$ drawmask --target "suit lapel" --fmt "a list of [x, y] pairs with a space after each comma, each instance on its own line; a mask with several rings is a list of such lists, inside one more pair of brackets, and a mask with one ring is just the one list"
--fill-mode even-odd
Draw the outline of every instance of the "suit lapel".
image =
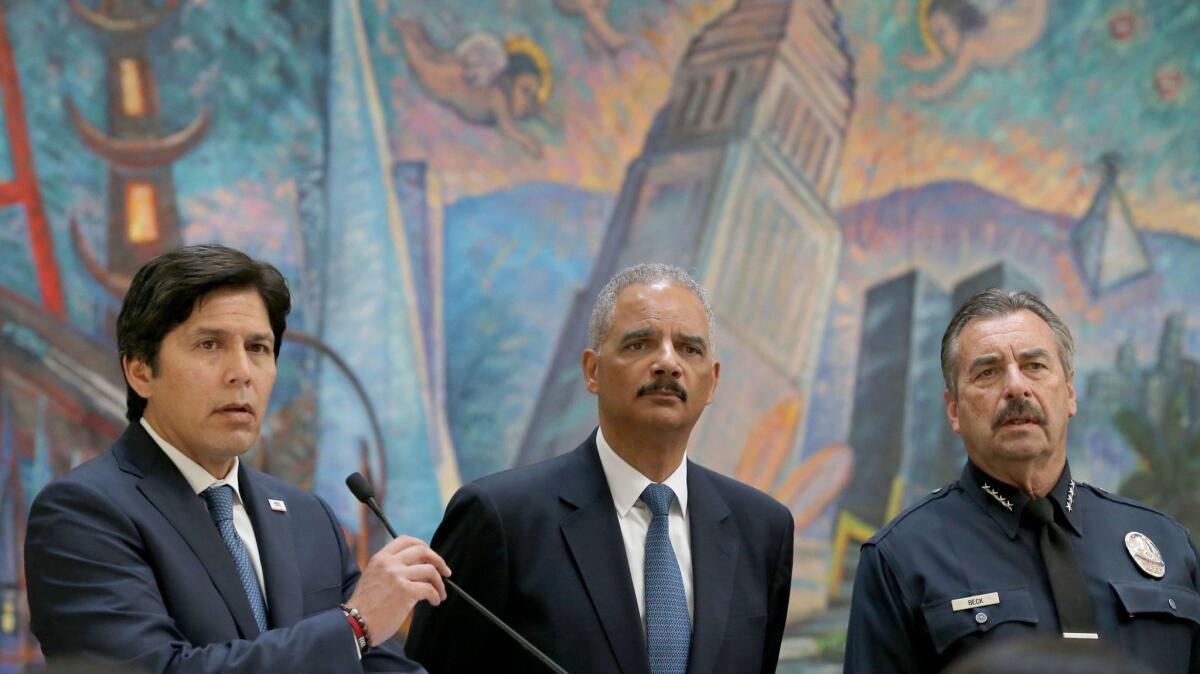
[[142, 477], [137, 488], [147, 499], [171, 524], [185, 541], [206, 571], [231, 613], [242, 637], [253, 640], [260, 632], [255, 621], [233, 560], [211, 519], [201, 497], [197, 496], [181, 473], [138, 423], [130, 425], [112, 451], [122, 469]]
[[737, 568], [738, 545], [730, 510], [701, 468], [689, 462], [688, 471], [689, 514], [693, 568], [694, 623], [688, 673], [693, 674], [712, 673], [724, 639], [732, 596], [733, 578]]
[[303, 617], [303, 602], [302, 589], [298, 568], [295, 562], [295, 552], [288, 512], [272, 510], [269, 506], [269, 499], [283, 500], [282, 495], [270, 491], [253, 471], [248, 470], [244, 466], [240, 468], [239, 487], [257, 539], [266, 590], [270, 627], [292, 626]]
[[598, 457], [593, 435], [591, 439], [574, 452], [575, 460], [573, 468], [565, 477], [559, 498], [576, 509], [563, 519], [560, 528], [602, 625], [609, 644], [622, 672], [626, 674], [649, 674], [644, 637], [620, 530], [610, 492]]

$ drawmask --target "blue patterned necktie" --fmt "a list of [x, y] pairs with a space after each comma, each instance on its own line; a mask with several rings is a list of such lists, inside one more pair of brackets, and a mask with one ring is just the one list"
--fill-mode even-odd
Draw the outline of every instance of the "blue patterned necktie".
[[682, 674], [687, 670], [691, 635], [691, 627], [680, 568], [669, 538], [669, 508], [676, 495], [667, 485], [651, 483], [641, 494], [641, 499], [651, 511], [652, 517], [646, 537], [644, 566], [646, 626], [649, 662], [651, 674]]
[[238, 535], [232, 518], [233, 488], [229, 485], [215, 485], [202, 492], [208, 506], [208, 512], [231, 554], [247, 597], [252, 613], [261, 632], [267, 631], [266, 611], [256, 573], [250, 561], [248, 553], [242, 540]]

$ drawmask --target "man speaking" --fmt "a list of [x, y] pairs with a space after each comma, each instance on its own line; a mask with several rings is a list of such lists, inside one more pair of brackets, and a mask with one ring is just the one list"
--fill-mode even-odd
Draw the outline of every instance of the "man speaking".
[[32, 628], [48, 661], [80, 657], [154, 673], [330, 674], [421, 671], [388, 641], [418, 602], [441, 603], [448, 567], [426, 544], [409, 537], [397, 538], [374, 555], [361, 575], [347, 547], [337, 518], [321, 499], [241, 464], [239, 458], [257, 441], [276, 374], [275, 366], [291, 302], [286, 282], [276, 268], [218, 244], [180, 248], [152, 260], [134, 276], [117, 321], [117, 345], [127, 385], [129, 426], [109, 451], [46, 486], [33, 503], [26, 536], [25, 563]]

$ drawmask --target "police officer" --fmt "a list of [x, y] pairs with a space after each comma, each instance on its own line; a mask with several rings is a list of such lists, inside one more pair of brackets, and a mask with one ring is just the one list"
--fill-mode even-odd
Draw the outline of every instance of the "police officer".
[[975, 295], [958, 310], [943, 335], [941, 357], [948, 419], [966, 446], [968, 461], [959, 480], [939, 490], [893, 520], [863, 545], [851, 603], [844, 671], [848, 673], [935, 673], [984, 642], [1033, 633], [1050, 633], [1065, 639], [1104, 642], [1163, 674], [1200, 672], [1200, 575], [1195, 548], [1181, 524], [1154, 509], [1074, 480], [1065, 456], [1068, 419], [1076, 413], [1073, 367], [1074, 343], [1067, 325], [1033, 294], [992, 289]]

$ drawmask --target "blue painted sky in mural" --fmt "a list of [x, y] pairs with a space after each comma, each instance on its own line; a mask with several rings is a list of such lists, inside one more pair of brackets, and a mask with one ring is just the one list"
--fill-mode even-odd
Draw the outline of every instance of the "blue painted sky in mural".
[[[927, 54], [915, 2], [881, 2], [846, 0], [837, 3], [858, 62], [860, 103], [854, 123], [858, 128], [882, 131], [874, 139], [918, 126], [949, 143], [959, 140], [976, 153], [1021, 154], [1027, 144], [1054, 150], [1042, 165], [1029, 152], [1012, 167], [997, 161], [1002, 170], [1039, 175], [1046, 186], [1019, 183], [1038, 195], [1013, 194], [1024, 202], [1050, 207], [1071, 203], [1059, 196], [1056, 203], [1050, 189], [1072, 195], [1084, 180], [1072, 167], [1093, 164], [1105, 150], [1117, 150], [1127, 161], [1127, 188], [1145, 203], [1200, 196], [1200, 63], [1200, 4], [1186, 0], [1144, 1], [1083, 0], [1067, 3], [1021, 0], [1004, 3], [973, 3], [996, 15], [1011, 12], [1019, 17], [1011, 22], [1019, 26], [1033, 6], [1048, 5], [1045, 25], [1032, 45], [999, 64], [976, 64], [950, 92], [926, 101], [917, 94], [951, 69], [948, 65], [925, 72], [905, 67], [905, 54]], [[921, 155], [932, 154], [942, 165], [979, 160], [912, 148], [909, 185], [922, 183], [921, 175], [937, 170]], [[853, 156], [848, 167], [846, 199], [856, 200], [863, 181]], [[851, 144], [852, 151], [873, 152], [871, 143]], [[1156, 229], [1165, 223], [1148, 223]]]
[[574, 293], [585, 283], [612, 198], [556, 185], [526, 185], [502, 194], [463, 199], [447, 209], [446, 330], [448, 346], [448, 406], [460, 468], [465, 481], [511, 466]]

